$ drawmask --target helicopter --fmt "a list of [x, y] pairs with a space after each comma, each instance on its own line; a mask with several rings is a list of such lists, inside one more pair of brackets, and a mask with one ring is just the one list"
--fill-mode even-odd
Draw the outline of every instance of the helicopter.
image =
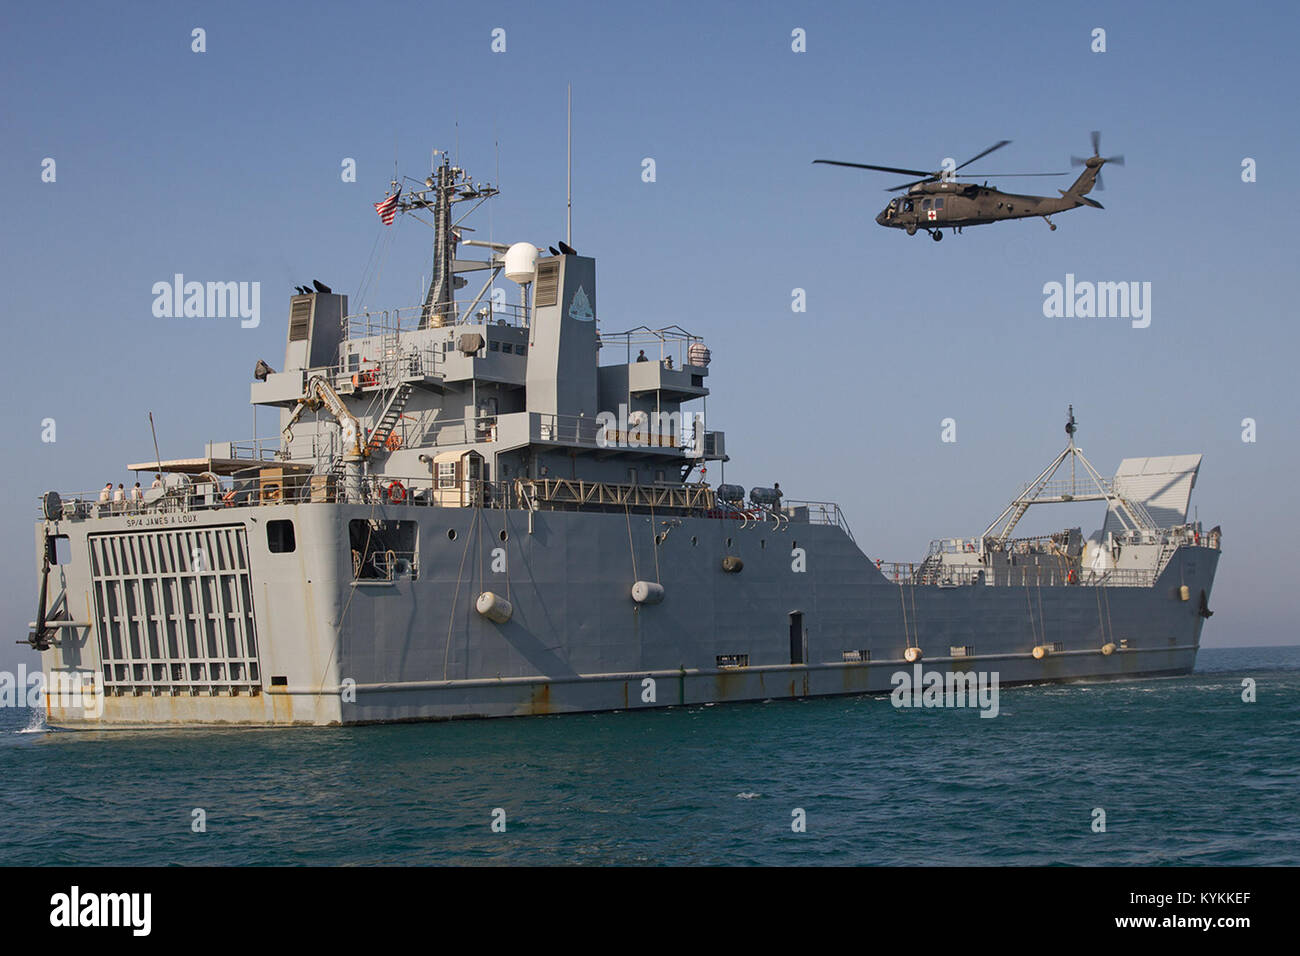
[[[1085, 158], [1071, 156], [1071, 165], [1085, 167], [1076, 181], [1058, 197], [1004, 193], [993, 187], [955, 181], [958, 171], [1010, 143], [1003, 139], [960, 165], [947, 161], [944, 168], [935, 172], [821, 159], [812, 162], [924, 177], [886, 190], [892, 192], [906, 191], [902, 197], [892, 199], [876, 218], [877, 223], [886, 227], [904, 229], [910, 236], [923, 229], [937, 242], [943, 238], [942, 228], [946, 227], [959, 234], [965, 226], [985, 224], [1005, 220], [1042, 217], [1054, 232], [1058, 226], [1050, 220], [1051, 215], [1083, 206], [1104, 209], [1100, 203], [1088, 197], [1093, 188], [1105, 189], [1099, 172], [1106, 163], [1124, 166], [1123, 155], [1104, 157], [1100, 156], [1100, 131], [1092, 131], [1091, 136], [1093, 155]], [[1069, 175], [1065, 172], [1017, 174], [985, 174], [981, 179]]]

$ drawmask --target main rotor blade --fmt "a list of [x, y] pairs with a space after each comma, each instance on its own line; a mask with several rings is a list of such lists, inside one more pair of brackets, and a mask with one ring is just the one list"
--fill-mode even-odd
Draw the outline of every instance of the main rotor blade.
[[1044, 172], [1042, 173], [1018, 174], [989, 174], [979, 173], [967, 174], [967, 179], [1004, 178], [1033, 177], [1048, 177], [1069, 175], [1069, 172]]
[[954, 171], [959, 170], [981, 158], [1009, 144], [1012, 141], [1006, 140], [1002, 140], [963, 163], [955, 167]]
[[887, 188], [886, 191], [891, 192], [895, 192], [905, 190], [917, 185], [938, 180], [936, 176], [929, 176], [924, 179], [919, 180], [892, 187]]
[[813, 160], [814, 164], [819, 163], [887, 172], [904, 175], [927, 176], [936, 175], [930, 171], [900, 168], [822, 159]]

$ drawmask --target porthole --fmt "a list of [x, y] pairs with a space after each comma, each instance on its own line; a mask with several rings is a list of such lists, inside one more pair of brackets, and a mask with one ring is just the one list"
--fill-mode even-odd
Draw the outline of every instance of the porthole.
[[449, 528], [447, 532], [447, 536], [450, 541], [456, 540], [457, 534], [455, 528]]
[[499, 533], [498, 538], [503, 542], [508, 541], [508, 534], [506, 529], [502, 529]]

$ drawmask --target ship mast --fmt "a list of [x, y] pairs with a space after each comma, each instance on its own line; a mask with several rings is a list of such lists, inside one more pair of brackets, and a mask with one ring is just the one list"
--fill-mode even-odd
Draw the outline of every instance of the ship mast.
[[454, 299], [455, 283], [456, 247], [460, 240], [452, 216], [451, 205], [468, 200], [477, 200], [474, 207], [499, 193], [491, 184], [473, 183], [464, 168], [451, 165], [446, 151], [434, 150], [434, 156], [442, 155], [442, 161], [424, 181], [425, 189], [406, 194], [397, 204], [402, 211], [429, 210], [433, 213], [435, 236], [432, 275], [422, 308], [419, 328], [434, 328], [456, 323], [457, 315]]
[[[1077, 445], [1074, 436], [1078, 429], [1071, 404], [1065, 429], [1068, 436], [1068, 445], [1007, 507], [984, 531], [982, 539], [1004, 547], [1017, 524], [1031, 506], [1036, 504], [1096, 501], [1106, 501], [1126, 530], [1154, 532], [1157, 526], [1142, 504], [1120, 494], [1114, 482], [1101, 476]], [[1053, 477], [1067, 459], [1070, 463], [1070, 479], [1053, 481]], [[1084, 469], [1088, 482], [1079, 482], [1076, 472], [1076, 463]]]

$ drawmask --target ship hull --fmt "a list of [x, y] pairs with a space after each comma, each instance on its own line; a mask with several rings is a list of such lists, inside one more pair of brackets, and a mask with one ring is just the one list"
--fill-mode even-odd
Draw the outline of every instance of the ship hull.
[[[320, 503], [224, 509], [149, 517], [122, 515], [37, 529], [68, 536], [68, 560], [50, 578], [58, 617], [84, 625], [64, 627], [42, 661], [48, 678], [77, 673], [99, 683], [92, 701], [46, 697], [49, 725], [70, 728], [323, 725], [587, 712], [892, 691], [909, 648], [919, 648], [925, 670], [997, 673], [999, 685], [1186, 674], [1193, 669], [1204, 620], [1195, 597], [1211, 590], [1219, 552], [1209, 547], [1180, 546], [1151, 587], [1101, 587], [1043, 579], [1041, 584], [899, 585], [887, 579], [839, 526], [792, 522], [785, 525], [694, 516]], [[358, 581], [349, 541], [353, 521], [414, 521], [417, 536], [410, 575]], [[501, 624], [478, 613], [475, 600], [489, 590], [510, 602], [510, 619]], [[292, 522], [294, 549], [273, 551], [268, 525]], [[662, 585], [662, 602], [638, 604], [630, 592], [638, 580]], [[728, 554], [744, 561], [739, 573], [722, 569]]]

